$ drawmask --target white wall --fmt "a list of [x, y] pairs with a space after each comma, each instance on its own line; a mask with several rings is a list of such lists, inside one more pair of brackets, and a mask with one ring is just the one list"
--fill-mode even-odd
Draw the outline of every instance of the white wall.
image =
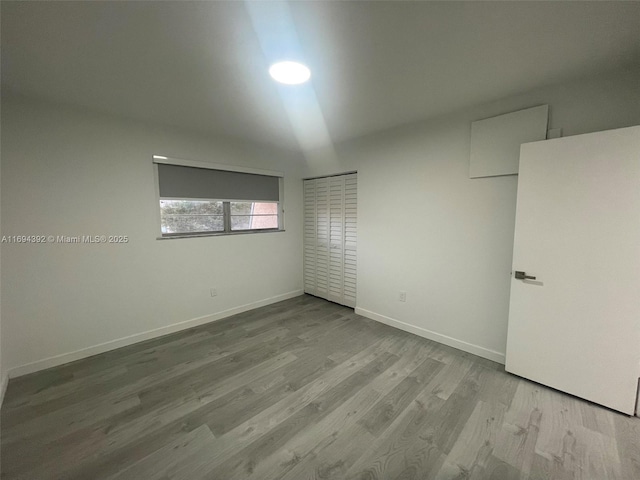
[[[470, 121], [544, 103], [550, 104], [551, 128], [562, 127], [565, 136], [640, 123], [640, 76], [637, 71], [548, 88], [423, 123], [410, 125], [339, 145], [332, 152], [313, 151], [303, 172], [297, 156], [266, 147], [230, 142], [17, 97], [2, 97], [2, 235], [38, 234], [67, 235], [123, 234], [132, 238], [128, 245], [2, 245], [2, 283], [2, 369], [18, 375], [184, 327], [180, 322], [211, 320], [241, 309], [297, 294], [301, 288], [301, 177], [358, 169], [359, 195], [359, 227], [358, 312], [501, 362], [505, 348], [517, 176], [468, 179]], [[190, 159], [285, 171], [286, 232], [196, 239], [157, 240], [151, 157], [155, 153]], [[407, 291], [406, 304], [397, 301], [399, 290]], [[218, 288], [219, 297], [209, 297], [210, 287]]]
[[[3, 244], [2, 249], [2, 273], [3, 367], [11, 369], [11, 376], [21, 374], [185, 327], [176, 324], [195, 319], [194, 323], [208, 321], [241, 310], [301, 293], [301, 192], [300, 157], [273, 148], [206, 137], [18, 97], [2, 97], [2, 234], [7, 235], [129, 235], [130, 243], [117, 245], [99, 244]], [[168, 240], [158, 240], [151, 154], [274, 170], [285, 172], [285, 232]], [[212, 298], [209, 292], [215, 286], [219, 296]]]
[[[469, 179], [469, 155], [470, 125], [472, 121], [541, 104], [550, 104], [550, 128], [562, 127], [564, 136], [640, 124], [640, 72], [620, 72], [591, 80], [550, 87], [517, 97], [502, 100], [424, 123], [410, 125], [336, 146], [334, 151], [316, 151], [308, 156], [307, 176], [358, 170], [358, 287], [357, 312], [503, 363], [506, 341], [516, 198], [517, 176]], [[406, 304], [398, 301], [398, 291], [407, 291]]]

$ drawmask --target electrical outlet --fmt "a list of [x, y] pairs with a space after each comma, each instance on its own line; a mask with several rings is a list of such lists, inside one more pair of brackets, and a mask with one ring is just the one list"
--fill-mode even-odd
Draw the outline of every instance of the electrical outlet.
[[213, 288], [212, 289], [211, 287], [210, 292], [211, 297], [216, 297], [217, 295], [217, 289]]
[[399, 291], [398, 300], [401, 302], [406, 302], [406, 292], [402, 291], [400, 293]]

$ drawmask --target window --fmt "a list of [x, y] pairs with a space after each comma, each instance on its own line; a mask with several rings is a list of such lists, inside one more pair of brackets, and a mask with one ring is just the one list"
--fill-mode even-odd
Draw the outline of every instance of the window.
[[282, 230], [282, 209], [281, 200], [282, 178], [274, 173], [269, 175], [247, 171], [240, 172], [213, 168], [207, 164], [195, 164], [191, 162], [176, 161], [182, 164], [169, 163], [169, 159], [154, 156], [158, 185], [160, 213], [160, 227], [162, 237], [177, 237]]
[[160, 200], [161, 220], [161, 226], [162, 234], [198, 233], [211, 232], [224, 232], [224, 202], [220, 201], [198, 200]]
[[232, 231], [270, 229], [278, 228], [278, 204], [275, 202], [230, 202], [230, 225]]

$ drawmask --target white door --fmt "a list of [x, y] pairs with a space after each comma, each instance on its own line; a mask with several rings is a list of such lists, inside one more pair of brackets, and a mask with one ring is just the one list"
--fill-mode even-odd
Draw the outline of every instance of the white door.
[[316, 189], [316, 239], [315, 243], [316, 255], [316, 293], [308, 292], [326, 299], [328, 295], [329, 266], [329, 183], [327, 178], [315, 179]]
[[356, 257], [357, 235], [357, 174], [349, 174], [322, 178], [304, 180], [304, 288], [305, 292], [351, 307], [355, 307], [356, 297]]
[[344, 304], [355, 308], [356, 300], [356, 274], [357, 266], [356, 262], [357, 254], [357, 178], [356, 174], [351, 174], [344, 177], [345, 186], [344, 227], [345, 234], [344, 241]]
[[317, 295], [317, 276], [316, 253], [317, 224], [316, 203], [316, 181], [304, 181], [304, 220], [303, 243], [303, 255], [304, 269], [303, 273], [304, 291], [312, 294]]
[[[526, 144], [521, 147], [506, 362], [507, 371], [625, 413], [633, 414], [640, 370], [640, 126]], [[516, 270], [536, 279], [516, 279]]]
[[328, 299], [338, 303], [343, 303], [344, 297], [344, 288], [343, 279], [344, 263], [343, 259], [344, 251], [344, 176], [329, 177], [329, 254]]

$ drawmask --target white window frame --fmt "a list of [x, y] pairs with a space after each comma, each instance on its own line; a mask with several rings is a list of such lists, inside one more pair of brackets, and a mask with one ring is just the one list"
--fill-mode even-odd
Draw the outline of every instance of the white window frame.
[[[285, 231], [284, 218], [284, 173], [280, 172], [253, 168], [179, 159], [163, 155], [153, 155], [153, 174], [155, 194], [155, 200], [157, 231], [159, 232], [158, 240], [182, 238], [192, 238], [214, 236], [251, 234], [258, 233], [269, 233]], [[164, 164], [209, 169], [278, 177], [279, 182], [278, 221], [278, 227], [273, 229], [230, 230], [230, 202], [260, 202], [259, 200], [251, 199], [244, 200], [236, 199], [232, 200], [221, 199], [164, 198], [160, 197], [158, 164]], [[220, 231], [166, 234], [162, 233], [162, 224], [160, 204], [160, 200], [200, 200], [223, 201], [225, 231]]]

